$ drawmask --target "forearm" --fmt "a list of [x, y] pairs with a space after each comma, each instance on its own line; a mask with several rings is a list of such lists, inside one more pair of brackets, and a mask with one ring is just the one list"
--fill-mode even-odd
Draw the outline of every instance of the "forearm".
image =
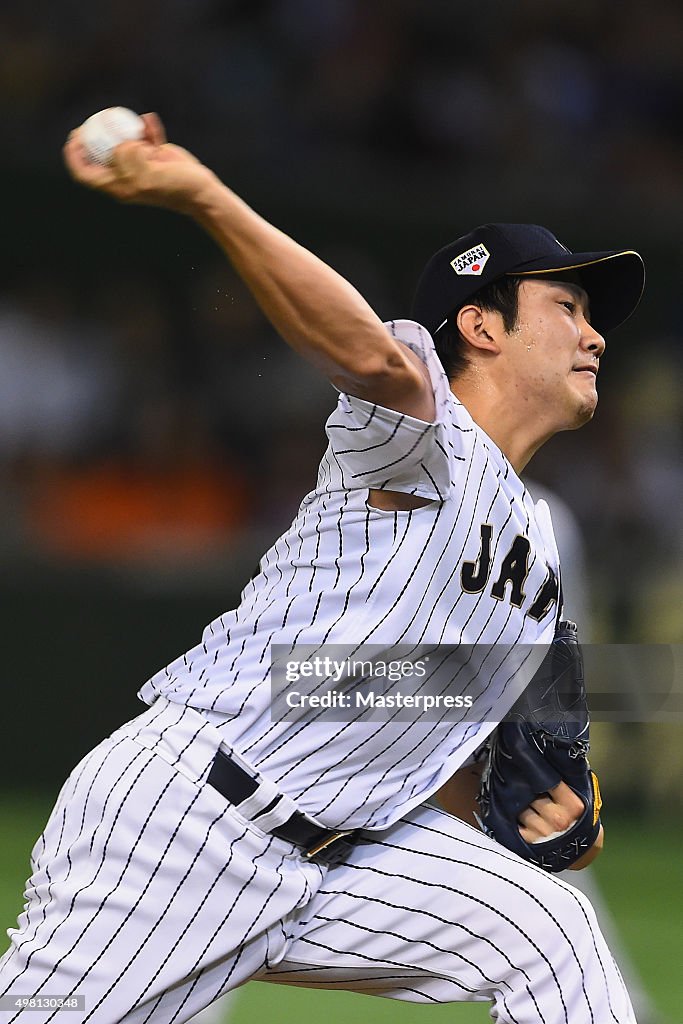
[[264, 313], [287, 343], [344, 389], [358, 391], [358, 386], [401, 368], [405, 359], [375, 313], [353, 286], [312, 253], [263, 219], [229, 189], [217, 180], [206, 187], [193, 204], [190, 214], [217, 242], [254, 295]]
[[582, 869], [590, 865], [602, 851], [604, 844], [604, 830], [601, 825], [598, 836], [594, 844], [584, 855], [572, 864], [569, 869], [573, 871]]
[[87, 158], [78, 130], [70, 135], [64, 150], [67, 166], [76, 180], [122, 201], [156, 205], [188, 214], [215, 239], [254, 295], [262, 309], [284, 340], [325, 374], [342, 390], [422, 419], [432, 419], [434, 412], [433, 392], [425, 366], [416, 355], [393, 339], [363, 297], [335, 271], [254, 212], [189, 152], [166, 142], [162, 124], [154, 114], [145, 114], [145, 139], [118, 144], [106, 168], [92, 163]]
[[478, 813], [478, 798], [483, 763], [472, 763], [458, 770], [435, 794], [436, 799], [442, 808], [449, 813], [478, 828], [479, 824], [476, 817]]

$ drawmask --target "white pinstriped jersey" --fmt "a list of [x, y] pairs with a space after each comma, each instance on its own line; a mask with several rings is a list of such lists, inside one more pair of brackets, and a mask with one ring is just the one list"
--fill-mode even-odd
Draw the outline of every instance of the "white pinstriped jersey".
[[[450, 715], [428, 722], [420, 715], [377, 721], [333, 722], [322, 716], [299, 722], [271, 720], [270, 645], [324, 645], [465, 644], [548, 644], [553, 637], [559, 562], [546, 503], [535, 504], [509, 463], [451, 391], [428, 332], [412, 321], [392, 321], [387, 329], [420, 356], [429, 369], [436, 400], [436, 420], [430, 424], [342, 393], [326, 427], [330, 444], [321, 462], [316, 489], [304, 498], [294, 522], [263, 557], [258, 575], [244, 588], [239, 606], [208, 625], [201, 643], [151, 678], [139, 694], [149, 704], [159, 696], [204, 711], [231, 747], [296, 801], [299, 808], [329, 827], [385, 828], [435, 791], [476, 749], [517, 696], [507, 664], [499, 658], [467, 719]], [[397, 490], [430, 499], [430, 504], [413, 511], [385, 512], [368, 505], [368, 488]]]

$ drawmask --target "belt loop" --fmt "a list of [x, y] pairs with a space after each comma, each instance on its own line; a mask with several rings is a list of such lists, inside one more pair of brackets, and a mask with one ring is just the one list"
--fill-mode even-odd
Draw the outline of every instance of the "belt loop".
[[[270, 804], [281, 795], [277, 786], [269, 780], [257, 778], [256, 780], [258, 787], [253, 794], [236, 806], [237, 809], [242, 816], [248, 819], [252, 819], [262, 810]], [[265, 830], [264, 826], [259, 819], [259, 826]]]
[[240, 757], [220, 747], [216, 753], [206, 781], [231, 803], [242, 816], [263, 832], [284, 840], [300, 850], [302, 855], [311, 861], [328, 864], [338, 863], [346, 857], [360, 837], [360, 831], [331, 829], [321, 825], [301, 812], [291, 798], [281, 793], [275, 783], [262, 777], [254, 768], [249, 769]]
[[[280, 794], [280, 799], [264, 814], [259, 815], [252, 819], [259, 828], [266, 832], [270, 832], [286, 822], [298, 811], [297, 806], [291, 798], [284, 794]], [[239, 813], [243, 813], [242, 807]]]

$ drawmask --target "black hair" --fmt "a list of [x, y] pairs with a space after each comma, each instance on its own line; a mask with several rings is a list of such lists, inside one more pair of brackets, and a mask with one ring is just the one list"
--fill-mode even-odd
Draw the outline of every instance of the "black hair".
[[464, 303], [449, 314], [446, 322], [434, 335], [435, 349], [449, 379], [453, 379], [460, 375], [468, 366], [468, 344], [463, 340], [457, 325], [457, 314], [463, 306], [473, 304], [479, 306], [483, 309], [500, 313], [505, 331], [510, 332], [517, 324], [519, 298], [518, 294], [522, 277], [509, 275], [497, 279], [485, 285], [470, 296]]

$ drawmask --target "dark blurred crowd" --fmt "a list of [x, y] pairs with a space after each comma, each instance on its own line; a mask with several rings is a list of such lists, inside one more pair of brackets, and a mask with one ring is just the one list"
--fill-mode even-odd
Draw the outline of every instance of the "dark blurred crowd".
[[[35, 174], [45, 190], [64, 188], [57, 158], [65, 131], [99, 108], [114, 104], [161, 111], [176, 139], [232, 179], [288, 210], [288, 231], [302, 218], [307, 241], [354, 282], [384, 316], [408, 315], [412, 274], [434, 246], [469, 228], [488, 198], [492, 220], [552, 218], [589, 240], [590, 225], [630, 208], [655, 257], [665, 252], [669, 276], [643, 318], [629, 329], [620, 362], [616, 338], [598, 419], [581, 436], [556, 439], [531, 468], [569, 503], [582, 527], [605, 638], [680, 639], [683, 480], [680, 453], [683, 412], [679, 380], [683, 305], [678, 294], [683, 156], [683, 15], [678, 0], [541, 2], [460, 4], [450, 0], [121, 0], [86, 6], [82, 0], [27, 5], [5, 0], [0, 10], [0, 127], [5, 175]], [[216, 551], [243, 548], [255, 536], [275, 536], [312, 485], [324, 441], [322, 425], [335, 400], [333, 389], [289, 353], [215, 252], [178, 279], [126, 267], [124, 259], [93, 276], [96, 251], [83, 257], [82, 277], [71, 264], [20, 268], [0, 295], [0, 558], [9, 566], [29, 555], [74, 562], [210, 560]], [[630, 225], [622, 225], [614, 244], [628, 243]]]
[[605, 0], [521, 0], [487, 0], [471, 5], [448, 0], [104, 0], [100, 3], [4, 0], [1, 13], [0, 118], [5, 159], [46, 161], [50, 139], [59, 143], [64, 122], [76, 125], [94, 110], [118, 101], [135, 109], [157, 108], [166, 112], [174, 134], [214, 163], [266, 163], [274, 176], [316, 173], [329, 160], [343, 159], [353, 166], [377, 159], [386, 167], [441, 162], [453, 179], [512, 176], [526, 184], [539, 178], [576, 193], [607, 186], [677, 202], [680, 193], [683, 24], [679, 0]]

